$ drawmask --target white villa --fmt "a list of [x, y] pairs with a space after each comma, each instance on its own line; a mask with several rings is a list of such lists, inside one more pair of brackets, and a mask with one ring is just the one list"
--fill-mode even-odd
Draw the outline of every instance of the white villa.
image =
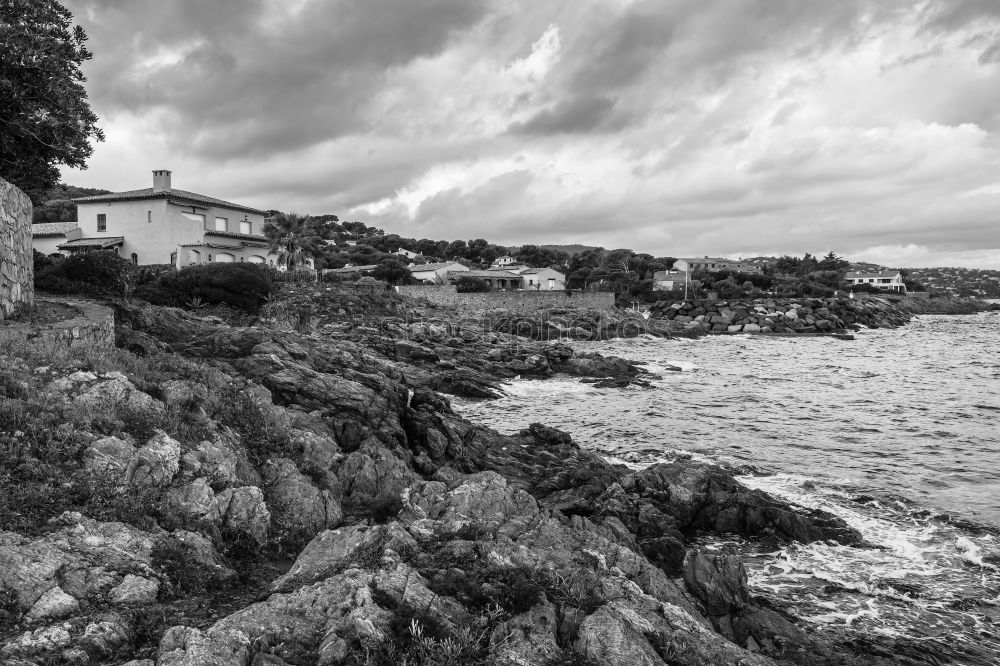
[[481, 279], [488, 283], [492, 288], [502, 290], [522, 290], [549, 291], [565, 289], [565, 276], [560, 272], [550, 268], [534, 268], [518, 265], [517, 270], [510, 270], [494, 267], [484, 270], [478, 270], [450, 271], [447, 276], [447, 281], [453, 281], [463, 277], [473, 277]]
[[468, 267], [458, 262], [441, 262], [439, 263], [431, 263], [419, 265], [415, 264], [408, 266], [412, 276], [415, 280], [425, 282], [438, 282], [443, 283], [447, 278], [449, 273], [469, 271]]
[[851, 286], [862, 284], [870, 284], [882, 289], [906, 293], [906, 289], [901, 272], [897, 270], [880, 270], [878, 271], [850, 271], [845, 274], [844, 280]]
[[732, 260], [724, 258], [710, 257], [706, 257], [696, 258], [682, 258], [676, 259], [673, 266], [673, 270], [683, 272], [708, 271], [712, 272], [716, 271], [729, 270], [746, 273], [759, 274], [763, 272], [760, 268], [752, 264], [738, 260]]
[[[63, 254], [102, 249], [113, 251], [137, 264], [170, 264], [177, 268], [204, 263], [245, 262], [276, 265], [278, 256], [269, 250], [269, 242], [264, 235], [265, 211], [172, 187], [170, 170], [155, 170], [153, 174], [153, 186], [149, 188], [87, 197], [76, 199], [78, 231], [68, 232], [57, 248]], [[41, 237], [34, 233], [37, 248]]]

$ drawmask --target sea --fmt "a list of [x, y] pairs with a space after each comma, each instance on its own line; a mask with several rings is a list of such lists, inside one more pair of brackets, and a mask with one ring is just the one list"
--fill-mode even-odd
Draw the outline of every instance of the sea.
[[936, 664], [1000, 664], [1000, 311], [966, 316], [925, 315], [898, 329], [864, 329], [852, 341], [820, 337], [715, 336], [699, 339], [632, 338], [595, 343], [573, 343], [578, 349], [631, 359], [656, 376], [648, 387], [600, 388], [571, 377], [514, 380], [504, 385], [505, 396], [493, 401], [455, 401], [455, 409], [472, 420], [511, 434], [536, 421], [568, 431], [581, 446], [636, 469], [678, 459], [712, 461], [738, 470], [741, 482], [805, 507], [826, 509], [860, 531], [873, 548], [853, 548], [829, 543], [789, 544], [776, 550], [734, 536], [706, 535], [697, 539], [698, 547], [739, 552], [746, 562], [751, 592], [794, 617], [805, 628], [823, 629], [856, 644], [875, 636], [898, 652]]

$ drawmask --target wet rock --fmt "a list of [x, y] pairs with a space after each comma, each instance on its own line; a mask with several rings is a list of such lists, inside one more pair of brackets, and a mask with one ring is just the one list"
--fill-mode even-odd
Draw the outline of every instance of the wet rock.
[[137, 452], [128, 469], [128, 476], [131, 483], [138, 486], [161, 487], [168, 485], [180, 469], [180, 444], [164, 432], [158, 430]]
[[702, 602], [708, 615], [714, 617], [739, 613], [749, 605], [750, 599], [747, 584], [747, 576], [741, 561], [734, 555], [718, 555], [690, 551], [684, 562], [684, 581], [689, 591]]

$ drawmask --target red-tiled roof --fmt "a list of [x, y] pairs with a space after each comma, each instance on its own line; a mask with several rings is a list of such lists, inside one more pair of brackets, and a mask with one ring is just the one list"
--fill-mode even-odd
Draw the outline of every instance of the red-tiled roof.
[[143, 189], [78, 198], [71, 200], [77, 203], [92, 203], [165, 198], [183, 205], [188, 202], [195, 204], [223, 207], [256, 214], [264, 215], [265, 211], [192, 192], [176, 189], [154, 192], [152, 187]]
[[419, 265], [415, 264], [408, 266], [409, 270], [412, 272], [437, 271], [445, 268], [457, 265], [461, 266], [460, 262], [443, 262], [439, 263], [431, 263]]
[[481, 278], [496, 279], [500, 278], [505, 279], [518, 279], [521, 277], [517, 274], [512, 272], [493, 269], [495, 270], [480, 270], [458, 271], [448, 271], [448, 277], [451, 278], [453, 273], [455, 277], [466, 277]]
[[845, 274], [845, 279], [876, 278], [891, 278], [901, 274], [899, 270], [890, 270], [866, 271], [850, 271]]
[[58, 245], [57, 249], [68, 249], [88, 247], [95, 247], [105, 249], [124, 243], [124, 237], [108, 237], [106, 238], [83, 238], [70, 241]]
[[245, 234], [234, 232], [228, 232], [213, 230], [206, 230], [204, 233], [205, 236], [215, 236], [229, 238], [240, 239], [261, 242], [269, 242], [266, 237], [259, 235]]
[[31, 226], [32, 236], [37, 238], [44, 237], [53, 237], [64, 236], [66, 232], [74, 229], [78, 226], [77, 222], [54, 222], [50, 223], [36, 223]]

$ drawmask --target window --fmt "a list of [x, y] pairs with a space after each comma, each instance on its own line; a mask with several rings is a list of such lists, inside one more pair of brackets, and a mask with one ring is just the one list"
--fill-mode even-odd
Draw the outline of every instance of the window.
[[228, 222], [227, 218], [221, 217], [215, 217], [215, 231], [221, 231], [223, 232], [228, 231]]
[[152, 212], [153, 211], [149, 210], [147, 212], [147, 223], [151, 223], [152, 221]]
[[131, 256], [131, 260], [134, 265], [138, 265], [138, 258], [136, 253], [132, 253]]
[[97, 231], [106, 231], [106, 214], [97, 214]]
[[252, 223], [248, 220], [244, 220], [240, 222], [240, 233], [249, 235], [252, 234]]

